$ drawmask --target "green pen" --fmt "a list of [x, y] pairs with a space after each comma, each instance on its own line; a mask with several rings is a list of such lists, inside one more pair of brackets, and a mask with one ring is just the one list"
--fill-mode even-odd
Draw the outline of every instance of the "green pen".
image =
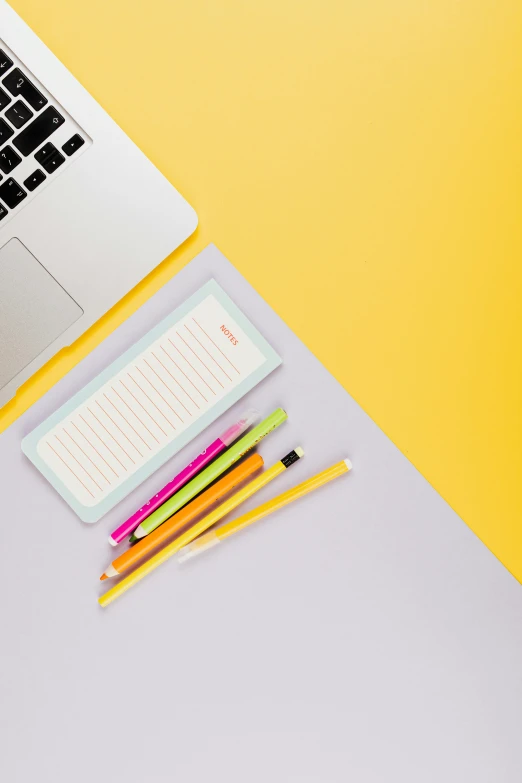
[[148, 517], [139, 525], [129, 539], [131, 543], [147, 535], [172, 516], [255, 446], [262, 439], [287, 419], [287, 414], [282, 408], [278, 408], [268, 417], [233, 445]]

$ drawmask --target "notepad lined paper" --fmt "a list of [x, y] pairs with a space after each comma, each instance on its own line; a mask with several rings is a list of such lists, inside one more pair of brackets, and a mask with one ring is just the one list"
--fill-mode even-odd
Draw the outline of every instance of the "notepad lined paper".
[[[102, 379], [98, 387], [84, 399], [73, 398], [58, 421], [44, 428], [44, 434], [35, 441], [34, 434], [24, 441], [24, 451], [31, 457], [31, 442], [35, 445], [40, 469], [44, 464], [47, 477], [51, 474], [58, 489], [65, 488], [67, 499], [73, 498], [76, 506], [92, 509], [100, 506], [112, 496], [122, 498], [117, 489], [127, 484], [126, 494], [154, 469], [159, 454], [167, 458], [187, 442], [186, 434], [190, 431], [190, 439], [266, 375], [280, 360], [246, 319], [212, 280], [196, 297], [194, 306], [160, 330], [161, 334], [149, 333], [149, 343], [107, 379]], [[149, 464], [152, 470], [143, 472]]]

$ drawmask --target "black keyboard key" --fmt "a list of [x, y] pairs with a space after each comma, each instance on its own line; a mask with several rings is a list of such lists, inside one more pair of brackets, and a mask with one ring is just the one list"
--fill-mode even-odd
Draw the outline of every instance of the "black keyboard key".
[[4, 85], [13, 96], [21, 96], [27, 101], [32, 108], [38, 111], [49, 102], [47, 99], [27, 78], [19, 68], [14, 68], [3, 80]]
[[35, 190], [46, 178], [45, 174], [39, 169], [36, 169], [23, 183], [27, 189], [31, 192]]
[[54, 107], [49, 106], [29, 124], [24, 127], [23, 129], [13, 141], [13, 145], [25, 156], [33, 152], [59, 127], [63, 124], [65, 120], [57, 111]]
[[11, 146], [7, 145], [0, 152], [0, 168], [4, 174], [8, 174], [21, 163], [22, 159], [12, 148]]
[[0, 221], [5, 217], [7, 216], [8, 212], [8, 211], [4, 206], [0, 204]]
[[13, 65], [13, 61], [0, 49], [0, 77], [4, 75]]
[[34, 115], [32, 111], [21, 101], [19, 100], [5, 112], [5, 116], [17, 130], [24, 126]]
[[26, 198], [27, 194], [14, 179], [10, 178], [0, 185], [0, 197], [10, 209], [14, 209], [22, 200]]
[[62, 146], [62, 150], [65, 152], [67, 156], [71, 156], [73, 154], [84, 144], [84, 140], [79, 134], [75, 134]]
[[57, 148], [51, 142], [47, 142], [36, 154], [35, 152], [35, 158], [39, 163], [43, 164], [47, 159], [51, 158], [54, 154], [58, 152]]
[[43, 168], [50, 174], [65, 162], [65, 158], [60, 152], [56, 151], [53, 155], [49, 157], [44, 161], [42, 163]]
[[52, 143], [48, 142], [35, 154], [35, 158], [43, 167], [48, 173], [51, 173], [61, 165], [65, 160], [64, 156], [60, 153]]
[[14, 132], [10, 126], [2, 119], [0, 119], [0, 146], [5, 142], [12, 136], [13, 136]]
[[10, 97], [6, 92], [1, 89], [0, 90], [0, 111], [1, 111], [11, 102], [11, 98]]

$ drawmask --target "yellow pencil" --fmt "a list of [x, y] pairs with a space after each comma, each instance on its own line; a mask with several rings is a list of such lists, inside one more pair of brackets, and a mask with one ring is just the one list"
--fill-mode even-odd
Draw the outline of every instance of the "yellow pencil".
[[347, 459], [338, 463], [291, 489], [285, 492], [253, 510], [215, 530], [207, 533], [194, 540], [179, 551], [179, 563], [199, 554], [216, 545], [248, 526], [330, 481], [335, 478], [349, 471], [352, 466], [351, 461]]
[[183, 547], [241, 504], [284, 471], [305, 454], [302, 448], [298, 447], [243, 488], [166, 546], [100, 597], [98, 601], [101, 606], [105, 607], [173, 555]]

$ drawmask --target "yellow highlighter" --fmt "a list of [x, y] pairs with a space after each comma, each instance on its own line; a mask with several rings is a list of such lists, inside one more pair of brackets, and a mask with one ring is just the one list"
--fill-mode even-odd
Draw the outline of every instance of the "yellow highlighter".
[[98, 599], [99, 604], [104, 608], [168, 559], [183, 547], [241, 504], [283, 472], [304, 455], [303, 448], [298, 447], [283, 458], [211, 512], [148, 560], [109, 590]]
[[350, 460], [345, 459], [293, 488], [285, 492], [253, 510], [215, 530], [207, 533], [194, 540], [180, 550], [178, 558], [180, 563], [199, 554], [216, 545], [248, 526], [310, 492], [318, 488], [335, 478], [349, 471], [352, 466]]

